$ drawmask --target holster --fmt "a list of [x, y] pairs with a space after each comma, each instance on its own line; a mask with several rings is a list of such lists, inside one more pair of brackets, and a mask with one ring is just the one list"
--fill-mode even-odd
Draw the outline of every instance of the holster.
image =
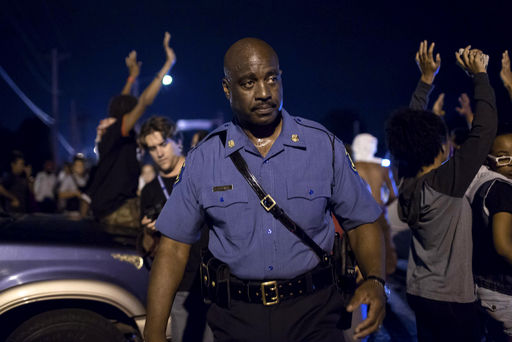
[[343, 300], [344, 310], [341, 315], [342, 316], [338, 324], [340, 328], [345, 329], [350, 328], [352, 319], [352, 313], [347, 312], [345, 309], [349, 303], [356, 289], [356, 279], [357, 275], [355, 267], [356, 263], [355, 255], [351, 249], [348, 238], [345, 234], [343, 238], [336, 232], [335, 236], [332, 259], [333, 267], [333, 278], [338, 291]]
[[226, 308], [230, 308], [230, 270], [229, 266], [218, 259], [215, 258], [208, 249], [202, 249], [201, 254], [200, 272], [201, 280], [201, 290], [203, 297], [205, 303], [209, 304], [213, 302], [222, 307]]

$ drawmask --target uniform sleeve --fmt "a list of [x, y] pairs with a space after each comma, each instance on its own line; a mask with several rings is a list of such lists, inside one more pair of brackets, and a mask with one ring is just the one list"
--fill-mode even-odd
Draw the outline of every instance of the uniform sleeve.
[[495, 214], [499, 212], [505, 212], [512, 213], [512, 185], [501, 181], [496, 181], [492, 186], [485, 200], [485, 204], [489, 211], [489, 216], [493, 216]]
[[164, 235], [174, 240], [184, 243], [191, 244], [197, 242], [200, 237], [200, 230], [204, 220], [204, 213], [199, 203], [199, 191], [197, 186], [202, 167], [200, 162], [196, 162], [197, 153], [191, 153], [186, 159], [181, 171], [173, 188], [172, 192], [156, 222], [156, 228]]
[[335, 184], [331, 200], [331, 206], [333, 209], [333, 213], [345, 231], [353, 229], [363, 224], [374, 222], [381, 214], [381, 210], [369, 191], [365, 183], [358, 174], [354, 165], [340, 140], [335, 140]]

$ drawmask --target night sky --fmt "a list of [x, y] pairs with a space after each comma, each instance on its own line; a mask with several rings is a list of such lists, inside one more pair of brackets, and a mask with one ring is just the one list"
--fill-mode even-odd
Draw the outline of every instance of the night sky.
[[[51, 114], [51, 66], [49, 57], [52, 47], [69, 56], [59, 64], [60, 131], [71, 141], [78, 141], [81, 149], [88, 153], [92, 150], [96, 124], [105, 114], [109, 98], [120, 92], [128, 75], [123, 58], [134, 48], [143, 64], [139, 79], [141, 92], [165, 61], [162, 43], [164, 31], [172, 33], [171, 44], [177, 54], [177, 62], [171, 72], [174, 82], [170, 87], [163, 89], [144, 117], [154, 114], [161, 114], [176, 119], [232, 117], [221, 87], [223, 54], [234, 41], [247, 36], [258, 37], [272, 45], [278, 54], [283, 72], [284, 106], [291, 114], [331, 123], [329, 129], [338, 132], [347, 131], [348, 118], [360, 118], [362, 130], [376, 135], [381, 141], [379, 153], [384, 154], [383, 127], [385, 119], [395, 108], [406, 105], [420, 75], [414, 61], [414, 56], [421, 39], [436, 40], [436, 50], [442, 55], [442, 64], [430, 104], [441, 91], [446, 93], [447, 122], [451, 128], [465, 124], [454, 110], [460, 92], [471, 92], [471, 82], [455, 64], [454, 51], [470, 43], [490, 54], [489, 73], [497, 94], [502, 116], [509, 108], [506, 94], [499, 78], [501, 52], [512, 47], [510, 24], [510, 1], [494, 2], [389, 2], [339, 1], [217, 1], [213, 0], [163, 1], [63, 1], [2, 1], [0, 17], [0, 64], [27, 96], [44, 111]], [[0, 96], [2, 103], [0, 129], [16, 131], [24, 120], [35, 116], [0, 78]], [[76, 104], [79, 140], [71, 134], [69, 114], [72, 100]], [[22, 137], [29, 142], [31, 137]]]

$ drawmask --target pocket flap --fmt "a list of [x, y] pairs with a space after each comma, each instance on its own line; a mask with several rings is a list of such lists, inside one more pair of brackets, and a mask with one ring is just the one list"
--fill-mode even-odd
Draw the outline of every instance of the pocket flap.
[[204, 208], [215, 207], [226, 207], [232, 204], [237, 203], [248, 203], [247, 190], [239, 185], [233, 185], [233, 188], [231, 190], [223, 191], [212, 191], [214, 186], [211, 186], [204, 190], [202, 195], [203, 203]]
[[302, 198], [312, 200], [319, 197], [327, 197], [327, 198], [331, 196], [331, 191], [329, 182], [318, 180], [299, 180], [287, 179], [287, 192], [288, 198]]

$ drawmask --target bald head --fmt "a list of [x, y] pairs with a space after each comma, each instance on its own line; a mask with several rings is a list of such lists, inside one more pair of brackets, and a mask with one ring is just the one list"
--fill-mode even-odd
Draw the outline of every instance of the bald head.
[[224, 57], [224, 73], [226, 78], [230, 79], [232, 71], [238, 71], [241, 67], [241, 65], [256, 57], [260, 57], [273, 59], [278, 67], [279, 64], [277, 55], [271, 46], [261, 39], [253, 38], [243, 38], [232, 45], [227, 51]]

